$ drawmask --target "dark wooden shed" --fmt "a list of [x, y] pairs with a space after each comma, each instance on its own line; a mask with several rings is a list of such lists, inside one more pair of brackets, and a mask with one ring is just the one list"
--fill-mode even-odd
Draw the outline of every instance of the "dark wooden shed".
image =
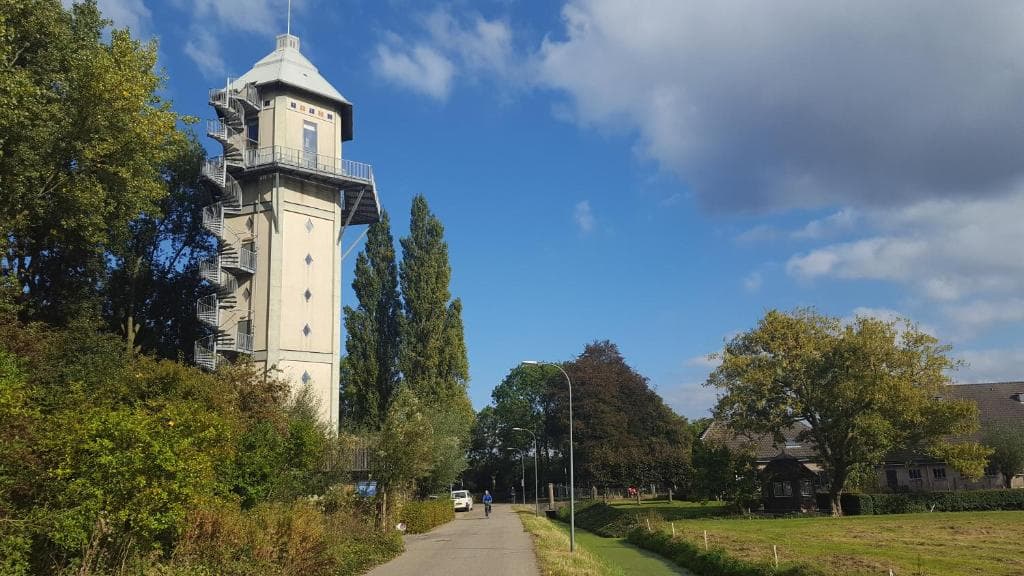
[[760, 473], [762, 501], [764, 511], [772, 513], [813, 512], [817, 510], [815, 494], [817, 474], [792, 456], [783, 452], [768, 462]]

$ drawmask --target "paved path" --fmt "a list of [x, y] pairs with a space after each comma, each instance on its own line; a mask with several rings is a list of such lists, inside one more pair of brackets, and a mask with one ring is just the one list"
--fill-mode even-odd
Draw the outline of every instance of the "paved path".
[[455, 520], [424, 534], [405, 536], [406, 550], [401, 556], [372, 570], [367, 576], [480, 576], [539, 576], [532, 538], [524, 529], [518, 517], [507, 504], [495, 504], [490, 518], [485, 518], [482, 504], [477, 503], [471, 512], [458, 512]]

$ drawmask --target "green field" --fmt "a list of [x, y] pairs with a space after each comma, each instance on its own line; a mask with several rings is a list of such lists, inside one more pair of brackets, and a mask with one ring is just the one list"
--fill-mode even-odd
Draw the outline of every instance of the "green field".
[[[772, 546], [776, 545], [781, 563], [803, 562], [819, 567], [831, 575], [886, 575], [890, 569], [897, 575], [951, 576], [956, 575], [1017, 576], [1024, 574], [1024, 541], [1021, 537], [1024, 511], [930, 513], [880, 516], [855, 516], [842, 518], [816, 517], [775, 519], [684, 518], [686, 512], [673, 515], [673, 510], [688, 510], [686, 505], [670, 507], [665, 517], [681, 518], [673, 521], [677, 536], [703, 546], [705, 529], [711, 547], [722, 549], [731, 555], [753, 561], [769, 562], [773, 560]], [[666, 524], [659, 529], [670, 531], [672, 525]]]

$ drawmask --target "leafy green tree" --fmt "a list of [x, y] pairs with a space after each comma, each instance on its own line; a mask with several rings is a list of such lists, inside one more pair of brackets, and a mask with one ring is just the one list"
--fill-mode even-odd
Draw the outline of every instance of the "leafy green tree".
[[378, 520], [386, 526], [392, 515], [389, 501], [393, 495], [411, 489], [419, 479], [429, 475], [434, 461], [434, 441], [433, 422], [424, 412], [422, 404], [411, 390], [402, 385], [396, 393], [375, 443], [375, 452], [372, 460], [372, 477], [378, 481]]
[[1, 272], [15, 274], [23, 290], [24, 314], [57, 323], [82, 313], [96, 313], [101, 307], [95, 291], [106, 273], [105, 254], [111, 247], [123, 243], [130, 232], [128, 224], [141, 214], [157, 212], [166, 189], [160, 170], [184, 143], [183, 135], [176, 130], [177, 116], [157, 95], [163, 80], [155, 70], [157, 53], [156, 43], [141, 44], [123, 29], [104, 33], [107, 22], [102, 19], [94, 1], [81, 2], [66, 11], [59, 0], [13, 0], [0, 4], [0, 172], [0, 184], [5, 200], [0, 204]]
[[982, 443], [993, 451], [988, 462], [1002, 474], [1004, 485], [1007, 489], [1011, 488], [1014, 476], [1024, 473], [1024, 428], [1019, 424], [1015, 424], [1002, 422], [989, 424], [982, 428]]
[[467, 393], [468, 367], [459, 300], [450, 301], [449, 285], [451, 273], [442, 223], [430, 211], [425, 198], [418, 196], [413, 200], [409, 236], [401, 239], [403, 254], [399, 275], [403, 304], [403, 314], [400, 320], [399, 364], [404, 386], [422, 402], [423, 410], [432, 420], [434, 458], [431, 473], [422, 478], [421, 491], [448, 485], [465, 467], [465, 457], [474, 415]]
[[399, 325], [401, 306], [398, 291], [398, 274], [394, 244], [387, 212], [383, 210], [380, 222], [370, 225], [365, 248], [357, 257], [352, 285], [358, 301], [358, 308], [345, 307], [344, 314], [348, 334], [345, 379], [343, 384], [344, 426], [350, 430], [379, 430], [399, 381], [398, 361]]
[[947, 442], [948, 436], [968, 433], [978, 427], [977, 407], [969, 402], [940, 399], [949, 381], [946, 372], [957, 364], [946, 355], [950, 348], [914, 327], [860, 316], [850, 324], [805, 308], [791, 313], [769, 311], [754, 330], [736, 336], [724, 346], [721, 365], [710, 376], [707, 384], [724, 392], [714, 410], [716, 416], [736, 432], [774, 434], [780, 443], [782, 431], [801, 421], [811, 425], [796, 440], [812, 443], [830, 480], [829, 489], [833, 515], [841, 515], [840, 497], [852, 472], [879, 463], [887, 452], [897, 448], [918, 448], [945, 459], [970, 478], [980, 476], [987, 451], [977, 444]]

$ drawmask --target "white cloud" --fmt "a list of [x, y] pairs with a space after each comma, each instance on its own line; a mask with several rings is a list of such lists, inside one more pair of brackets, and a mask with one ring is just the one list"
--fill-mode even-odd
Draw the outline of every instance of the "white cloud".
[[573, 218], [577, 226], [582, 233], [589, 233], [594, 229], [596, 222], [589, 201], [585, 200], [577, 203], [574, 208], [573, 214]]
[[758, 224], [744, 231], [735, 237], [734, 241], [740, 245], [757, 245], [774, 240], [778, 237], [778, 230], [772, 226], [764, 224]]
[[1009, 298], [1000, 300], [974, 300], [965, 304], [951, 305], [944, 307], [945, 314], [957, 327], [960, 338], [973, 336], [990, 326], [1001, 323], [1019, 323], [1024, 322], [1024, 299], [1016, 298]]
[[816, 239], [844, 233], [851, 230], [857, 222], [858, 215], [852, 208], [845, 208], [825, 218], [811, 221], [802, 228], [792, 233], [792, 237], [798, 239]]
[[694, 419], [710, 416], [710, 411], [716, 403], [719, 391], [714, 388], [704, 386], [698, 382], [688, 382], [659, 388], [659, 393], [667, 404], [676, 412], [690, 419]]
[[450, 60], [440, 53], [427, 45], [417, 45], [406, 50], [381, 44], [377, 46], [377, 51], [373, 66], [375, 71], [383, 77], [399, 85], [439, 100], [445, 100], [450, 92], [452, 78], [455, 72], [454, 66]]
[[749, 293], [755, 293], [759, 291], [763, 283], [763, 279], [760, 272], [754, 271], [745, 277], [743, 281], [744, 289]]
[[547, 37], [539, 51], [539, 83], [565, 94], [577, 122], [637, 132], [643, 149], [666, 169], [678, 175], [704, 204], [728, 211], [781, 210], [831, 205], [874, 206], [905, 205], [924, 198], [972, 198], [1001, 195], [1024, 175], [1024, 167], [1015, 151], [1024, 149], [1024, 80], [1011, 65], [1024, 50], [1019, 3], [1010, 0], [933, 2], [913, 0], [895, 4], [876, 1], [837, 4], [812, 0], [784, 2], [653, 0], [639, 4], [610, 0], [570, 0], [563, 9], [564, 33]]
[[[287, 8], [288, 0], [174, 0], [178, 5], [193, 14], [195, 24], [207, 26], [212, 24], [245, 32], [253, 32], [266, 35], [284, 33], [286, 28]], [[295, 0], [292, 4], [292, 18], [294, 24], [296, 13], [303, 10], [305, 2]]]
[[205, 29], [193, 30], [192, 38], [184, 45], [184, 52], [197, 66], [205, 78], [213, 80], [222, 80], [226, 75], [226, 68], [218, 40], [215, 36]]
[[[151, 12], [142, 0], [98, 0], [98, 7], [103, 17], [112, 21], [115, 28], [130, 28], [134, 37], [138, 38], [148, 35], [151, 27]], [[63, 6], [68, 9], [74, 4], [74, 0], [60, 0]]]
[[1024, 348], [1007, 348], [1003, 349], [975, 350], [964, 351], [954, 355], [968, 364], [952, 375], [954, 381], [960, 383], [996, 382], [1003, 381], [1019, 381], [1024, 380]]
[[490, 74], [505, 78], [512, 74], [512, 31], [504, 21], [488, 20], [479, 15], [458, 18], [446, 9], [438, 8], [421, 19], [420, 25], [426, 33], [424, 38], [411, 42], [389, 32], [385, 41], [377, 44], [373, 67], [377, 73], [398, 85], [439, 100], [446, 100], [455, 77], [461, 74]]

